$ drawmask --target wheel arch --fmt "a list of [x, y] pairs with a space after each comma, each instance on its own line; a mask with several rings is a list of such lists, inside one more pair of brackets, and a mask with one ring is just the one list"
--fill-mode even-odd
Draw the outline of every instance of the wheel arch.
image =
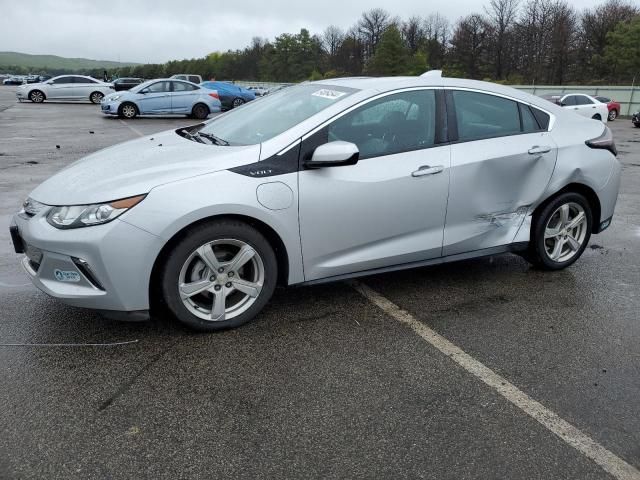
[[226, 219], [240, 221], [252, 226], [263, 234], [273, 249], [276, 257], [278, 268], [278, 275], [277, 284], [283, 286], [288, 285], [289, 269], [289, 259], [287, 250], [285, 244], [278, 233], [269, 225], [262, 221], [251, 216], [239, 214], [220, 214], [202, 218], [191, 223], [185, 226], [175, 233], [165, 244], [158, 253], [152, 267], [149, 285], [149, 299], [151, 306], [154, 300], [162, 297], [154, 294], [160, 291], [160, 272], [164, 262], [163, 261], [165, 254], [193, 228], [212, 221]]
[[572, 192], [581, 194], [586, 198], [592, 211], [593, 218], [592, 233], [598, 233], [601, 220], [601, 205], [599, 197], [591, 187], [581, 183], [570, 183], [565, 186], [548, 197], [536, 207], [533, 214], [534, 220], [538, 216], [543, 209], [553, 200], [561, 194]]

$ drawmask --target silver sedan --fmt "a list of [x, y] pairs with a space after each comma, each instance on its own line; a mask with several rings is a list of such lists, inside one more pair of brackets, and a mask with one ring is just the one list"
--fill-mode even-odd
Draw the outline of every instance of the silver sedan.
[[22, 264], [34, 284], [48, 294], [72, 305], [98, 309], [112, 316], [147, 318], [151, 309], [163, 309], [192, 328], [209, 331], [241, 325], [256, 316], [270, 298], [276, 285], [310, 284], [513, 251], [546, 270], [566, 269], [581, 256], [591, 236], [610, 226], [618, 193], [620, 169], [611, 132], [602, 122], [582, 118], [544, 100], [507, 87], [482, 82], [444, 78], [436, 71], [417, 77], [325, 80], [291, 87], [206, 122], [115, 146], [91, 155], [59, 172], [34, 190], [10, 227], [16, 250], [25, 254]]

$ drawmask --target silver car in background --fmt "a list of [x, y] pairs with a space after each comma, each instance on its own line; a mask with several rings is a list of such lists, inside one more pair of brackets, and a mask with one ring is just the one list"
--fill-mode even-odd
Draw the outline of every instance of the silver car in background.
[[98, 309], [120, 317], [147, 318], [151, 309], [166, 310], [189, 327], [207, 331], [238, 326], [253, 318], [268, 301], [277, 285], [308, 284], [515, 251], [546, 270], [567, 268], [581, 256], [591, 236], [609, 227], [617, 198], [621, 171], [611, 133], [605, 125], [579, 116], [537, 97], [506, 87], [483, 82], [444, 78], [436, 71], [417, 77], [334, 79], [293, 86], [206, 122], [121, 144], [90, 155], [57, 173], [34, 190], [10, 227], [16, 251], [27, 253], [22, 264], [36, 287], [71, 305]]
[[100, 81], [88, 76], [72, 75], [62, 75], [50, 79], [41, 83], [25, 84], [19, 87], [16, 91], [16, 95], [19, 101], [29, 100], [35, 103], [41, 103], [47, 100], [80, 101], [90, 101], [95, 104], [99, 104], [103, 97], [114, 91], [113, 84]]

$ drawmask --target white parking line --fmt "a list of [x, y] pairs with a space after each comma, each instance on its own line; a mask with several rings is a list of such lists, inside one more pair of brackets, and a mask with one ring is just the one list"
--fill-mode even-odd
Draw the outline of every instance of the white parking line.
[[532, 398], [492, 370], [466, 353], [454, 344], [366, 285], [356, 281], [352, 281], [351, 286], [371, 302], [396, 320], [410, 327], [424, 340], [450, 358], [467, 371], [488, 385], [507, 400], [530, 416], [571, 446], [592, 460], [614, 477], [621, 480], [640, 480], [640, 471], [611, 452], [584, 433]]
[[121, 123], [127, 127], [135, 133], [140, 137], [142, 137], [146, 135], [144, 134], [134, 127], [128, 124], [128, 123], [121, 119], [119, 119], [120, 123]]

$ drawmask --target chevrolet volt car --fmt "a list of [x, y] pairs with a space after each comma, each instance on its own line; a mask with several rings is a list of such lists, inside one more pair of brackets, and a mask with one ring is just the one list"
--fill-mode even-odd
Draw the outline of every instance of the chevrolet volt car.
[[117, 145], [90, 155], [60, 171], [33, 190], [10, 227], [16, 251], [26, 253], [21, 263], [34, 284], [48, 294], [74, 306], [94, 308], [119, 318], [149, 318], [149, 312], [167, 312], [193, 329], [208, 331], [238, 326], [255, 317], [271, 297], [276, 285], [312, 284], [509, 252], [517, 253], [547, 271], [567, 268], [581, 256], [591, 236], [610, 226], [617, 198], [621, 169], [610, 130], [604, 124], [584, 118], [535, 96], [496, 84], [443, 77], [436, 71], [418, 77], [332, 79], [293, 86], [211, 120]]
[[140, 115], [153, 115], [182, 114], [199, 119], [206, 119], [210, 114], [221, 111], [221, 103], [217, 91], [202, 87], [187, 81], [172, 79], [156, 79], [138, 85], [127, 91], [121, 91], [105, 96], [101, 103], [101, 110], [103, 114], [114, 115], [130, 119]]
[[19, 87], [16, 91], [18, 101], [29, 100], [34, 103], [41, 103], [47, 100], [82, 101], [91, 101], [92, 103], [99, 104], [103, 97], [114, 91], [113, 84], [100, 81], [88, 76], [72, 75], [61, 75], [39, 83], [25, 84]]

